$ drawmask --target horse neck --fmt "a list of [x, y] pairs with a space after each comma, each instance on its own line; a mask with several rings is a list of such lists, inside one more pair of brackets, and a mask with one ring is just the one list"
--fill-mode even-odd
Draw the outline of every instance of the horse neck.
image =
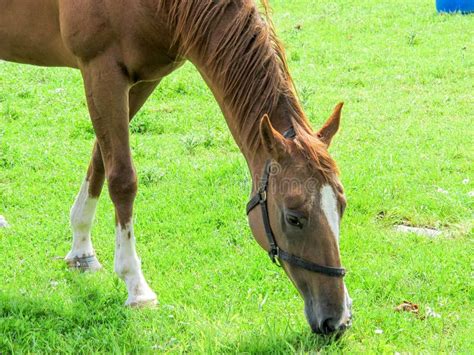
[[[270, 40], [255, 40], [256, 46], [251, 48], [256, 53], [265, 57], [257, 66], [242, 66], [239, 58], [220, 52], [222, 56], [216, 57], [223, 42], [231, 20], [237, 16], [236, 12], [243, 10], [238, 7], [230, 5], [222, 15], [220, 20], [214, 22], [205, 35], [204, 45], [197, 48], [192, 48], [187, 52], [187, 57], [197, 68], [213, 93], [225, 117], [230, 130], [236, 142], [246, 159], [253, 177], [259, 176], [266, 160], [271, 157], [262, 145], [259, 134], [260, 121], [264, 113], [269, 115], [273, 127], [281, 133], [288, 129], [292, 126], [291, 118], [298, 112], [298, 103], [293, 90], [291, 81], [281, 61], [278, 50]], [[225, 41], [229, 46], [224, 49], [230, 53], [238, 53], [245, 58], [245, 48], [232, 48], [248, 41], [233, 38]], [[263, 23], [255, 8], [253, 12], [254, 17], [249, 25], [270, 32], [269, 27]], [[224, 75], [240, 78], [229, 86], [229, 80], [225, 80]], [[244, 29], [240, 35], [247, 36], [255, 34]], [[220, 62], [216, 69], [216, 63], [210, 62], [208, 58], [215, 58]], [[247, 106], [246, 114], [242, 114], [240, 104]], [[243, 98], [242, 102], [236, 102], [236, 98]], [[232, 69], [234, 73], [228, 74]], [[240, 65], [240, 69], [234, 69]]]
[[[272, 157], [270, 155], [261, 142], [259, 131], [259, 127], [262, 116], [257, 114], [247, 117], [242, 117], [235, 111], [227, 98], [222, 95], [223, 91], [219, 84], [219, 79], [207, 74], [206, 70], [198, 67], [198, 69], [214, 96], [225, 118], [230, 131], [235, 141], [246, 160], [253, 178], [261, 175], [266, 161]], [[289, 105], [285, 97], [282, 95], [277, 105], [271, 112], [267, 112], [270, 118], [273, 127], [282, 134], [292, 127], [291, 117]], [[263, 93], [259, 97], [255, 97], [255, 101], [258, 102], [266, 95]], [[253, 127], [249, 133], [248, 127]], [[245, 90], [245, 86], [240, 89]]]

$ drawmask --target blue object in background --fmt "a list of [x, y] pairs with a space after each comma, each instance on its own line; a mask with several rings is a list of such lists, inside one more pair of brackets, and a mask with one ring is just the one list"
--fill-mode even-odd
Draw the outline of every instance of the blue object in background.
[[447, 12], [449, 13], [454, 12], [458, 12], [467, 13], [474, 12], [474, 0], [436, 0], [436, 7], [438, 12]]

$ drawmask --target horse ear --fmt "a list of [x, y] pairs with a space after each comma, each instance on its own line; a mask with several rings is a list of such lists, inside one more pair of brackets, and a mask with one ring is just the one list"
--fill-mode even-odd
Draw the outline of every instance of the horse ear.
[[333, 137], [337, 132], [339, 128], [341, 115], [341, 111], [343, 106], [343, 102], [341, 102], [336, 105], [332, 114], [321, 129], [317, 133], [317, 137], [324, 143], [329, 146]]
[[260, 122], [260, 136], [262, 140], [263, 145], [272, 156], [275, 159], [281, 158], [286, 152], [285, 138], [277, 131], [273, 127], [267, 114], [265, 114], [262, 118]]

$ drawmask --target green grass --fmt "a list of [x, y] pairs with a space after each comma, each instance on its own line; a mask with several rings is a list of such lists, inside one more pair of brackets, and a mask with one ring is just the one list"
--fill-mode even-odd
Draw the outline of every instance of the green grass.
[[[301, 352], [474, 352], [472, 242], [473, 212], [473, 144], [474, 63], [473, 16], [440, 16], [434, 12], [434, 1], [347, 1], [273, 0], [274, 20], [288, 51], [290, 66], [304, 105], [315, 128], [322, 123], [338, 100], [346, 101], [342, 129], [330, 150], [340, 166], [349, 204], [342, 228], [341, 250], [344, 264], [350, 271], [345, 281], [354, 300], [354, 327], [337, 341], [311, 335], [304, 318], [302, 301], [282, 271], [274, 267], [251, 237], [244, 210], [250, 186], [246, 164], [231, 138], [221, 114], [207, 87], [190, 64], [165, 79], [132, 124], [132, 147], [140, 182], [135, 212], [138, 247], [146, 276], [159, 297], [160, 306], [152, 310], [131, 310], [121, 306], [126, 298], [125, 286], [113, 273], [114, 222], [112, 206], [106, 192], [101, 200], [93, 233], [94, 245], [105, 270], [96, 274], [70, 273], [61, 259], [70, 248], [69, 210], [86, 171], [93, 139], [78, 71], [40, 68], [0, 62], [0, 210], [12, 227], [0, 230], [0, 352], [67, 353], [114, 352], [286, 353]], [[434, 239], [393, 232], [397, 223], [441, 228], [443, 235]], [[422, 316], [428, 306], [442, 317], [421, 317], [393, 311], [404, 299], [419, 304]]]

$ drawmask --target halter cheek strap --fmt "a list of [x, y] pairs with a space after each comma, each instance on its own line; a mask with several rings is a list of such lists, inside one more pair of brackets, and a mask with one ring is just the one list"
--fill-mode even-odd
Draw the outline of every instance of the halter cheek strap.
[[[265, 232], [270, 248], [268, 253], [273, 263], [278, 264], [277, 262], [282, 260], [288, 263], [304, 269], [310, 271], [323, 274], [327, 276], [336, 277], [344, 277], [347, 271], [343, 268], [323, 266], [304, 259], [286, 252], [278, 246], [272, 230], [271, 228], [267, 204], [267, 194], [269, 178], [270, 176], [271, 160], [267, 160], [265, 164], [263, 175], [256, 194], [251, 198], [246, 207], [246, 211], [247, 215], [255, 208], [259, 205], [261, 209]], [[294, 138], [295, 134], [294, 130], [292, 128], [284, 133], [285, 138]]]

